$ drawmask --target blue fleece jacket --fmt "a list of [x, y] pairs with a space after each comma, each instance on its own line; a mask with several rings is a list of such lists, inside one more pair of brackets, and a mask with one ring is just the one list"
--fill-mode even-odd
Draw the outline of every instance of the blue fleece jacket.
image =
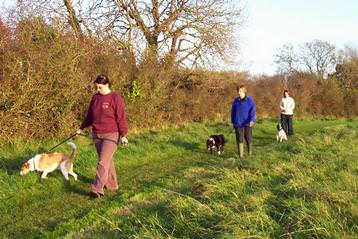
[[256, 112], [254, 100], [247, 96], [245, 98], [241, 100], [240, 97], [236, 98], [233, 103], [232, 107], [231, 116], [231, 121], [234, 127], [243, 127], [248, 125], [250, 121], [255, 122], [256, 118]]

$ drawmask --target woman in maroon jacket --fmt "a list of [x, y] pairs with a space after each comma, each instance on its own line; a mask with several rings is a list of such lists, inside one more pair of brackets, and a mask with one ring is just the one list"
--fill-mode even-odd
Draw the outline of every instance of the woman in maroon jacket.
[[87, 127], [92, 125], [92, 130], [95, 146], [98, 154], [99, 160], [96, 171], [96, 176], [92, 185], [91, 196], [95, 197], [104, 196], [104, 188], [111, 190], [117, 190], [118, 186], [116, 172], [114, 164], [113, 156], [116, 151], [119, 142], [123, 145], [128, 143], [126, 136], [128, 128], [125, 112], [125, 106], [123, 100], [120, 95], [110, 89], [110, 81], [106, 75], [100, 74], [94, 82], [97, 89], [97, 93], [92, 98], [86, 117], [81, 125], [79, 130], [75, 131], [78, 135]]

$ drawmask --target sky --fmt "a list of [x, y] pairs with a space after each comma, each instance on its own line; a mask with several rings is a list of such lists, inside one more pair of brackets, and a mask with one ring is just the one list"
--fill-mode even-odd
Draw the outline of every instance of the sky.
[[350, 45], [358, 48], [358, 0], [246, 0], [244, 12], [246, 19], [240, 29], [238, 29], [235, 36], [238, 42], [240, 51], [237, 57], [238, 63], [238, 70], [246, 70], [253, 74], [258, 75], [262, 74], [271, 75], [275, 73], [276, 69], [274, 62], [274, 56], [284, 44], [289, 43], [295, 46], [317, 39], [329, 42], [334, 45], [339, 49], [343, 49], [345, 45]]

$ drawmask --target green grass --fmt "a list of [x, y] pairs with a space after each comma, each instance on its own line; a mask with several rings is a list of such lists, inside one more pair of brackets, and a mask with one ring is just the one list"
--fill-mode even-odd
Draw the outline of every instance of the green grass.
[[[95, 200], [89, 198], [88, 194], [95, 171], [97, 157], [93, 146], [87, 138], [76, 138], [75, 141], [79, 148], [79, 153], [76, 157], [74, 170], [79, 174], [79, 180], [66, 182], [59, 172], [52, 172], [47, 180], [41, 180], [39, 172], [33, 172], [23, 177], [18, 174], [22, 163], [37, 153], [40, 147], [49, 148], [61, 141], [16, 141], [0, 149], [0, 238], [358, 238], [358, 136], [358, 122], [338, 120], [295, 121], [296, 134], [287, 142], [280, 144], [275, 143], [275, 121], [262, 121], [256, 124], [254, 131], [254, 156], [239, 162], [231, 126], [225, 123], [207, 124], [191, 124], [150, 131], [129, 136], [130, 143], [128, 147], [119, 149], [115, 155], [120, 188], [117, 192], [106, 192], [106, 196]], [[205, 143], [208, 136], [215, 133], [224, 133], [229, 140], [223, 156], [211, 155], [205, 151]], [[62, 146], [57, 150], [68, 152], [67, 146]]]

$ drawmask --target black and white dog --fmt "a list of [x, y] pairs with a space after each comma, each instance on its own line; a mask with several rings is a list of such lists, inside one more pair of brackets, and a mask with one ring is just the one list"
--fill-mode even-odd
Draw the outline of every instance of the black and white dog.
[[276, 137], [277, 143], [282, 142], [284, 140], [288, 141], [286, 140], [288, 140], [286, 133], [283, 128], [281, 123], [279, 123], [277, 124], [277, 128]]
[[223, 154], [224, 150], [224, 146], [227, 141], [224, 136], [225, 135], [219, 134], [221, 135], [211, 135], [207, 141], [206, 143], [207, 149], [211, 153], [214, 151], [212, 150], [216, 148], [217, 150], [218, 155], [219, 155]]

